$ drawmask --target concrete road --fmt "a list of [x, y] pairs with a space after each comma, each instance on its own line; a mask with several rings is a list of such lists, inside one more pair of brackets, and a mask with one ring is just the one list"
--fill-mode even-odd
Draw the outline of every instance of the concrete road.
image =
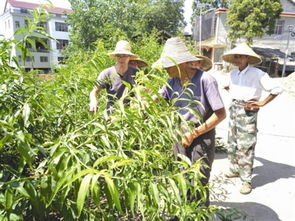
[[[227, 207], [239, 208], [245, 211], [248, 215], [246, 220], [269, 221], [295, 221], [295, 97], [285, 92], [274, 100], [259, 111], [258, 120], [258, 141], [256, 147], [253, 180], [252, 178], [253, 190], [249, 195], [243, 195], [239, 193], [241, 182], [239, 178], [227, 179], [222, 174], [228, 170], [228, 163], [226, 154], [217, 154], [213, 166], [211, 176], [211, 185], [213, 185], [212, 204]], [[228, 118], [217, 127], [217, 136], [222, 138], [222, 142], [226, 142], [227, 138]], [[220, 90], [226, 107], [229, 103], [229, 98], [226, 91]], [[243, 219], [234, 219], [238, 221]]]

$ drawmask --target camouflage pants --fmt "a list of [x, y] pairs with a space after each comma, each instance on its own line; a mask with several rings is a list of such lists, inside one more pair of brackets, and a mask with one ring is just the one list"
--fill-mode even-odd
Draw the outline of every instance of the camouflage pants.
[[240, 177], [243, 182], [247, 182], [251, 183], [252, 172], [253, 168], [254, 156], [254, 152], [257, 139], [257, 112], [245, 112], [243, 103], [238, 101], [233, 101], [230, 107], [230, 118], [229, 122], [228, 143], [228, 157], [230, 164], [230, 171], [235, 173], [239, 173]]

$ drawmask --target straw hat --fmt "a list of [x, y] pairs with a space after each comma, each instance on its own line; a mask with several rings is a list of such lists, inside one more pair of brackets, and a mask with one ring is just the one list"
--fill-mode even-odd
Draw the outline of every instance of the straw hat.
[[249, 56], [249, 60], [248, 63], [253, 65], [261, 63], [262, 61], [259, 55], [258, 55], [245, 43], [244, 43], [237, 45], [237, 46], [226, 53], [222, 56], [222, 59], [227, 62], [232, 63], [235, 61], [234, 55], [247, 55]]
[[129, 61], [129, 62], [132, 61], [136, 61], [137, 62], [137, 66], [140, 68], [142, 68], [148, 66], [148, 64], [138, 56], [134, 57], [131, 57]]
[[131, 57], [135, 57], [138, 55], [133, 54], [131, 51], [131, 47], [129, 42], [125, 40], [121, 40], [117, 42], [116, 46], [114, 51], [110, 53], [108, 53], [109, 56], [114, 57], [119, 54], [130, 55]]
[[190, 53], [185, 44], [181, 39], [177, 37], [174, 37], [167, 40], [164, 46], [163, 52], [162, 53], [160, 59], [153, 64], [152, 67], [156, 67], [157, 66], [162, 65], [163, 68], [167, 68], [187, 62], [194, 61], [198, 61], [202, 60], [198, 58], [197, 57]]
[[200, 59], [203, 59], [200, 61], [201, 65], [200, 69], [206, 71], [210, 70], [212, 67], [212, 63], [211, 59], [208, 58], [208, 57], [200, 55], [195, 56]]

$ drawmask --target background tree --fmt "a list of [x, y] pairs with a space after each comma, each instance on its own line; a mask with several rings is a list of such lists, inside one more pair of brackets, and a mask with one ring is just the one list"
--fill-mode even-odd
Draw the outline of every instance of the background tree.
[[120, 37], [124, 36], [127, 38], [131, 38], [140, 34], [151, 32], [154, 29], [167, 31], [172, 34], [176, 32], [185, 25], [183, 14], [183, 10], [184, 0], [157, 0], [153, 1], [143, 0], [114, 0], [110, 1], [104, 0], [70, 0], [71, 5], [74, 12], [68, 16], [68, 23], [72, 28], [70, 32], [70, 38], [74, 45], [80, 48], [91, 48], [93, 44], [97, 39], [101, 39], [107, 42], [115, 42]]
[[273, 32], [275, 26], [276, 20], [279, 18], [280, 14], [283, 10], [280, 0], [232, 0], [227, 14], [227, 23], [229, 26], [229, 31], [228, 36], [233, 42], [237, 39], [242, 37], [246, 38], [247, 42], [252, 43], [254, 37], [262, 37], [265, 33], [270, 34]]

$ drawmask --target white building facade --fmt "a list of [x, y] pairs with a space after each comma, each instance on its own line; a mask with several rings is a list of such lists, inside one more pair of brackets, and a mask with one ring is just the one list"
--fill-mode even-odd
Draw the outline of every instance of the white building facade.
[[[69, 9], [66, 9], [53, 7], [43, 8], [51, 14], [47, 22], [41, 24], [47, 31], [47, 32], [54, 40], [43, 37], [43, 41], [48, 45], [45, 47], [40, 43], [36, 41], [36, 49], [30, 48], [29, 49], [33, 57], [26, 56], [25, 62], [21, 60], [21, 52], [13, 48], [12, 56], [16, 56], [19, 62], [27, 71], [34, 69], [40, 70], [42, 72], [47, 73], [51, 71], [63, 61], [63, 56], [61, 52], [69, 43], [69, 28], [65, 21], [66, 17], [65, 13], [69, 13], [73, 12]], [[15, 36], [14, 34], [18, 28], [22, 28], [26, 26], [28, 22], [28, 18], [32, 18], [30, 13], [34, 9], [41, 6], [38, 4], [12, 0], [6, 0], [4, 7], [4, 9], [1, 13], [0, 18], [0, 34], [2, 38], [20, 40], [21, 36]], [[11, 66], [16, 66], [16, 64], [12, 62]], [[33, 34], [37, 36], [39, 34]]]
[[[273, 34], [269, 35], [265, 35], [261, 38], [253, 38], [253, 48], [261, 49], [265, 50], [268, 54], [274, 53], [270, 59], [276, 58], [279, 65], [277, 72], [281, 72], [284, 64], [284, 54], [285, 52], [289, 58], [285, 59], [290, 72], [294, 71], [295, 41], [295, 36], [290, 33], [295, 31], [295, 1], [291, 0], [281, 0], [283, 11], [277, 21]], [[202, 53], [212, 59], [213, 63], [217, 65], [224, 63], [221, 57], [227, 50], [230, 50], [230, 40], [228, 37], [227, 10], [219, 8], [220, 9], [215, 9], [209, 10], [202, 15], [202, 32], [200, 32], [200, 18], [196, 17], [196, 24], [193, 31], [193, 38], [196, 42], [197, 48], [202, 47]], [[244, 39], [240, 39], [237, 42], [246, 40]]]

